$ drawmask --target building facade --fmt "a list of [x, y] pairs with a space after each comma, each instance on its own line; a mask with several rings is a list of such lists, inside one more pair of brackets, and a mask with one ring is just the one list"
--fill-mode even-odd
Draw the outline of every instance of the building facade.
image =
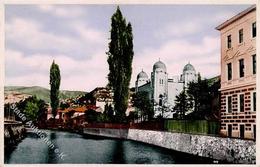
[[251, 7], [242, 12], [215, 28], [220, 31], [221, 37], [221, 86], [220, 90], [221, 94], [221, 134], [225, 136], [250, 139], [255, 139], [256, 135], [256, 6], [251, 6]]
[[[154, 103], [155, 117], [160, 114], [161, 114], [160, 110], [160, 106], [166, 106], [169, 110], [170, 111], [174, 107], [175, 103], [176, 96], [179, 95], [180, 92], [187, 87], [190, 82], [194, 81], [196, 82], [198, 78], [198, 76], [196, 72], [194, 67], [189, 63], [185, 65], [183, 69], [183, 73], [179, 76], [177, 76], [169, 77], [166, 66], [163, 62], [159, 60], [160, 61], [156, 62], [153, 66], [153, 69], [151, 73], [151, 78], [150, 80], [148, 76], [143, 70], [137, 75], [136, 86], [135, 84], [136, 92], [142, 91], [146, 91], [149, 95], [149, 97]], [[173, 112], [167, 112], [168, 111], [164, 112], [163, 117], [172, 117]]]

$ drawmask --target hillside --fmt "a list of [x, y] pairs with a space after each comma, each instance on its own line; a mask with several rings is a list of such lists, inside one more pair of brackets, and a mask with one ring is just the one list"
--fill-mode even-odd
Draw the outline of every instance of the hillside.
[[[44, 87], [34, 86], [30, 87], [16, 86], [5, 86], [4, 88], [4, 92], [7, 93], [13, 91], [22, 93], [27, 94], [34, 95], [38, 98], [43, 100], [47, 102], [50, 102], [50, 98], [49, 100], [50, 94], [49, 89], [43, 88]], [[61, 90], [60, 93], [60, 98], [63, 99], [74, 97], [85, 94], [87, 92], [77, 91], [73, 91]]]

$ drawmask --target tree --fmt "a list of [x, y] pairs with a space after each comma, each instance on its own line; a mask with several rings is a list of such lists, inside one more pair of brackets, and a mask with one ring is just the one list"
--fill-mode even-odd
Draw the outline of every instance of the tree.
[[36, 99], [37, 101], [37, 105], [39, 109], [38, 112], [38, 119], [37, 117], [38, 121], [42, 120], [46, 121], [44, 120], [47, 119], [47, 106], [48, 106], [45, 102], [44, 100], [40, 99], [38, 99], [40, 100]]
[[180, 94], [176, 96], [174, 110], [178, 113], [179, 113], [181, 119], [184, 119], [185, 115], [185, 113], [191, 109], [191, 104], [185, 91], [184, 89]]
[[152, 119], [154, 114], [153, 110], [153, 106], [151, 100], [150, 101], [148, 92], [142, 91], [140, 91], [133, 95], [133, 106], [137, 108], [141, 111], [141, 117], [143, 121], [145, 117], [147, 117], [149, 121], [150, 120]]
[[60, 104], [60, 108], [63, 110], [70, 107], [70, 104], [67, 102], [61, 102]]
[[[47, 118], [47, 105], [44, 100], [39, 99], [35, 96], [32, 96], [18, 103], [17, 104], [17, 108], [22, 112], [20, 113], [24, 113], [27, 119], [30, 120], [35, 121], [37, 120], [39, 124], [39, 121], [45, 121]], [[17, 116], [16, 116], [16, 120], [23, 121]]]
[[211, 107], [212, 99], [211, 92], [208, 80], [206, 79], [202, 80], [199, 74], [198, 81], [199, 82], [191, 82], [188, 87], [187, 92], [189, 98], [193, 105], [194, 112], [190, 115], [195, 119], [205, 119], [205, 116], [211, 111]]
[[91, 109], [87, 109], [89, 110], [85, 111], [85, 120], [90, 123], [96, 122], [98, 117], [98, 114], [95, 110]]
[[112, 107], [110, 103], [110, 105], [106, 104], [105, 107], [104, 115], [105, 113], [106, 117], [107, 115], [108, 121], [113, 122], [115, 121], [114, 116], [114, 112]]
[[112, 15], [111, 20], [111, 33], [109, 46], [109, 50], [107, 53], [108, 57], [107, 61], [109, 65], [108, 86], [113, 90], [114, 94], [114, 107], [116, 114], [117, 120], [121, 122], [124, 121], [126, 116], [125, 113], [128, 106], [129, 90], [129, 86], [131, 78], [132, 70], [132, 61], [134, 53], [133, 50], [133, 42], [132, 27], [130, 23], [126, 23], [126, 21], [121, 12], [118, 6], [116, 12]]
[[59, 104], [59, 94], [60, 80], [61, 80], [59, 67], [53, 60], [53, 62], [50, 69], [50, 88], [51, 86], [50, 93], [50, 98], [51, 102], [52, 114], [54, 118], [55, 119], [57, 112], [57, 111]]
[[32, 121], [36, 121], [36, 120], [38, 116], [39, 108], [37, 104], [37, 103], [32, 102], [28, 102], [26, 105], [25, 110], [26, 117], [27, 119]]

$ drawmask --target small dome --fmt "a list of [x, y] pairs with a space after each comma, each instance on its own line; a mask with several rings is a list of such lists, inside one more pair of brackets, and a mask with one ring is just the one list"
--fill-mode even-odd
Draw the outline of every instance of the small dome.
[[183, 71], [183, 72], [190, 71], [195, 71], [194, 67], [192, 67], [194, 66], [189, 63], [185, 65]]
[[148, 76], [143, 70], [137, 75], [137, 79], [143, 78], [147, 78], [148, 80]]
[[153, 71], [154, 71], [158, 68], [164, 69], [166, 72], [166, 65], [162, 62], [159, 60], [159, 61], [155, 63], [153, 67]]

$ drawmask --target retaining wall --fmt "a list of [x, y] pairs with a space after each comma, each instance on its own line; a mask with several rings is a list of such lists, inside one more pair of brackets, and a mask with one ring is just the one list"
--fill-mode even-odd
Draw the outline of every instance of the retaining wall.
[[252, 164], [256, 163], [256, 146], [254, 141], [229, 138], [215, 137], [212, 136], [196, 135], [180, 133], [176, 133], [159, 131], [144, 130], [132, 129], [116, 129], [94, 128], [85, 128], [84, 133], [86, 134], [117, 138], [128, 139], [138, 141], [155, 145], [170, 149], [204, 157], [212, 158], [213, 159], [235, 163], [241, 163]]
[[7, 124], [5, 122], [4, 129], [4, 144], [5, 148], [16, 145], [16, 144], [24, 138], [26, 134], [26, 131], [23, 125], [21, 124], [17, 124], [13, 123]]

